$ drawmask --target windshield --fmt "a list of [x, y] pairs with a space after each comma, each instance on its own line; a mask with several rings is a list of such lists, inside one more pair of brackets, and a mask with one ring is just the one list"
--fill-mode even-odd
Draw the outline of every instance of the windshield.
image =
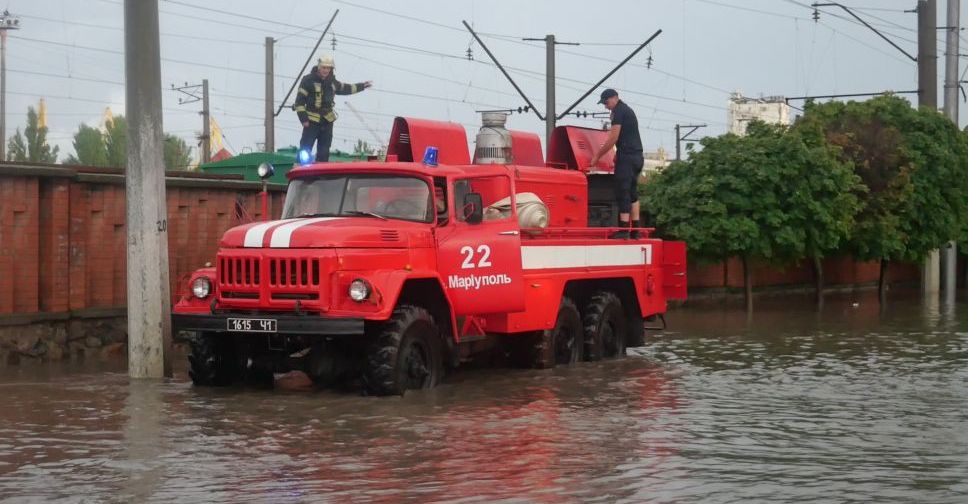
[[430, 190], [426, 182], [414, 177], [370, 175], [347, 175], [343, 174], [297, 179], [290, 182], [286, 197], [282, 218], [341, 216], [364, 216], [425, 222], [431, 222], [434, 216]]

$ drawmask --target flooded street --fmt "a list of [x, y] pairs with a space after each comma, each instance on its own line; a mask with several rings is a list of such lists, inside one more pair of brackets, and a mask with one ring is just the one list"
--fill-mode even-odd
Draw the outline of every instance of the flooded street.
[[808, 296], [759, 300], [751, 321], [740, 306], [692, 305], [669, 313], [669, 330], [623, 360], [584, 364], [552, 371], [476, 370], [454, 373], [437, 389], [389, 399], [329, 391], [302, 393], [246, 389], [196, 389], [189, 384], [180, 355], [175, 379], [165, 383], [129, 382], [122, 362], [11, 368], [0, 372], [0, 500], [14, 502], [496, 502], [968, 502], [968, 306], [924, 306], [917, 293], [896, 294], [882, 312], [871, 293], [830, 295], [823, 311], [816, 311]]

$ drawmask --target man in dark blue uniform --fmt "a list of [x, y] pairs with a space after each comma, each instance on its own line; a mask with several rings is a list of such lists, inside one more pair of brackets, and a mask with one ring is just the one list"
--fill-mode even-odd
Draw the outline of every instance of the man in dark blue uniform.
[[635, 113], [629, 106], [619, 99], [618, 94], [614, 89], [604, 89], [598, 102], [611, 111], [611, 127], [606, 141], [591, 159], [591, 166], [596, 165], [601, 158], [615, 146], [615, 193], [619, 211], [618, 227], [624, 228], [610, 236], [616, 239], [638, 238], [638, 233], [635, 229], [639, 227], [640, 211], [638, 192], [638, 180], [644, 164], [643, 149]]

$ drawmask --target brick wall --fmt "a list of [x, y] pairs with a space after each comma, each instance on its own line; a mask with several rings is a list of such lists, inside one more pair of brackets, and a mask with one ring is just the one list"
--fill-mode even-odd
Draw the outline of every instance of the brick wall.
[[[125, 196], [122, 175], [117, 171], [10, 165], [0, 165], [0, 317], [39, 314], [74, 313], [107, 308], [122, 308], [125, 304], [126, 279], [125, 222]], [[214, 260], [220, 237], [225, 230], [246, 221], [261, 220], [260, 184], [226, 178], [216, 179], [172, 174], [167, 178], [169, 254], [172, 298], [180, 295], [191, 272]], [[271, 193], [270, 207], [276, 215], [281, 211], [284, 192], [276, 186]]]
[[[744, 285], [742, 261], [736, 257], [725, 262], [712, 264], [700, 264], [690, 260], [687, 275], [690, 292], [705, 289], [716, 289], [720, 288], [741, 289]], [[878, 280], [880, 268], [879, 262], [860, 262], [848, 257], [834, 257], [823, 260], [824, 282], [827, 287], [837, 286], [875, 284]], [[751, 264], [753, 288], [792, 286], [812, 286], [814, 281], [812, 265], [808, 260], [784, 268], [755, 262]], [[890, 263], [888, 271], [888, 283], [920, 281], [920, 270], [917, 264], [901, 263]]]
[[0, 178], [0, 313], [29, 312], [37, 311], [39, 304], [39, 250], [40, 226], [38, 180], [34, 178]]

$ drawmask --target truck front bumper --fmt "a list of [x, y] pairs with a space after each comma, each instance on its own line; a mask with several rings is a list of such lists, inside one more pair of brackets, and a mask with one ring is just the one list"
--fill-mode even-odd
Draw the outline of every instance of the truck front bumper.
[[325, 318], [315, 315], [295, 316], [291, 315], [234, 313], [214, 314], [182, 314], [174, 313], [172, 317], [172, 325], [173, 331], [191, 331], [221, 333], [231, 332], [241, 334], [268, 334], [264, 332], [241, 332], [228, 330], [228, 319], [248, 318], [253, 319], [271, 319], [276, 321], [276, 330], [270, 334], [293, 335], [316, 335], [323, 336], [362, 335], [364, 331], [364, 319], [358, 318]]

